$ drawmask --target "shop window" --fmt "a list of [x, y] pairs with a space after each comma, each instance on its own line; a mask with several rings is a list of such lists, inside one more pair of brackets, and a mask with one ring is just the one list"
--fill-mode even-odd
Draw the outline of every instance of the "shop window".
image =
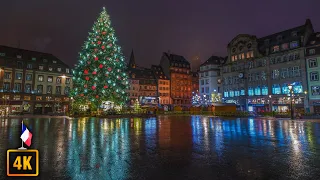
[[268, 87], [267, 86], [263, 86], [262, 89], [262, 95], [268, 95]]
[[240, 95], [243, 96], [245, 95], [245, 90], [243, 89], [240, 90]]
[[282, 94], [290, 94], [289, 87], [288, 89], [288, 84], [284, 83], [286, 84], [283, 84], [282, 89]]
[[25, 84], [25, 93], [31, 93], [31, 84]]
[[296, 83], [295, 83], [293, 87], [293, 92], [296, 93], [302, 93], [303, 92], [303, 88], [300, 82]]
[[230, 97], [234, 97], [234, 91], [229, 91], [229, 93]]
[[21, 99], [20, 95], [14, 95], [13, 100], [20, 100]]
[[249, 87], [248, 90], [248, 95], [250, 96], [254, 96], [254, 92], [253, 88]]
[[31, 100], [31, 97], [29, 96], [24, 96], [24, 100]]
[[36, 100], [38, 101], [42, 101], [42, 96], [36, 96]]
[[11, 72], [5, 72], [4, 75], [4, 79], [11, 79]]
[[16, 80], [21, 80], [22, 78], [22, 72], [16, 72]]
[[255, 93], [254, 91], [255, 95], [261, 95], [261, 90], [260, 86], [257, 86], [255, 89]]
[[228, 91], [224, 91], [224, 97], [229, 97], [229, 95]]
[[272, 85], [272, 94], [281, 94], [281, 89], [279, 84], [276, 84]]

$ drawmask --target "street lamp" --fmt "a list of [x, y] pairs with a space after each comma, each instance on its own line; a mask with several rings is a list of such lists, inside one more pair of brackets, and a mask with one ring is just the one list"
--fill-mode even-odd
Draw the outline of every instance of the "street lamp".
[[272, 95], [269, 95], [269, 112], [272, 112]]
[[293, 87], [290, 83], [288, 86], [290, 94], [290, 107], [291, 119], [294, 119], [293, 106], [292, 102], [293, 98], [292, 99], [293, 93], [292, 89]]

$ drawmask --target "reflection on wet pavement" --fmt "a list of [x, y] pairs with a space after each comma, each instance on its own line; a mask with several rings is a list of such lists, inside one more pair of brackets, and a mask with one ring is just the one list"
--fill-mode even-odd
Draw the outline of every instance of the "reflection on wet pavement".
[[[84, 118], [80, 119], [25, 119], [24, 122], [33, 134], [32, 148], [40, 150], [40, 179], [47, 179], [311, 179], [317, 179], [320, 174], [320, 122], [281, 120], [227, 119], [211, 118], [203, 116], [160, 116], [156, 118], [143, 119], [139, 118], [111, 119]], [[6, 150], [20, 147], [20, 137], [21, 119], [0, 119], [0, 164], [1, 180], [5, 177]]]

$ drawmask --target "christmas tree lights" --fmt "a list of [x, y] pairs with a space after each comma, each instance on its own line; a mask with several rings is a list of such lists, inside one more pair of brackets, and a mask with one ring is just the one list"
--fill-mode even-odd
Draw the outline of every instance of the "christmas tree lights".
[[116, 43], [117, 39], [115, 36], [115, 32], [111, 25], [110, 18], [104, 7], [97, 20], [94, 24], [91, 32], [89, 32], [88, 40], [84, 42], [81, 52], [79, 54], [79, 64], [74, 68], [73, 79], [74, 89], [72, 90], [71, 95], [76, 102], [80, 102], [84, 104], [90, 103], [96, 107], [100, 107], [104, 101], [109, 101], [114, 102], [115, 105], [124, 105], [128, 99], [126, 91], [128, 87], [128, 78], [125, 72], [125, 62], [120, 48]]

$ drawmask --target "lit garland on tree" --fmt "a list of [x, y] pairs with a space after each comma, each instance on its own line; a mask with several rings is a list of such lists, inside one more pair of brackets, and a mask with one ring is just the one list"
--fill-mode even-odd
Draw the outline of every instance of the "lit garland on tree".
[[115, 36], [114, 30], [111, 26], [110, 18], [104, 7], [98, 19], [94, 24], [91, 32], [89, 32], [88, 40], [84, 44], [82, 50], [79, 54], [79, 61], [73, 72], [73, 78], [74, 88], [71, 93], [72, 96], [76, 102], [86, 103], [90, 102], [97, 107], [101, 106], [103, 101], [111, 101], [118, 105], [123, 105], [128, 99], [126, 91], [128, 87], [128, 78], [125, 72], [126, 67], [123, 55], [122, 55], [120, 46], [116, 44], [117, 39]]

